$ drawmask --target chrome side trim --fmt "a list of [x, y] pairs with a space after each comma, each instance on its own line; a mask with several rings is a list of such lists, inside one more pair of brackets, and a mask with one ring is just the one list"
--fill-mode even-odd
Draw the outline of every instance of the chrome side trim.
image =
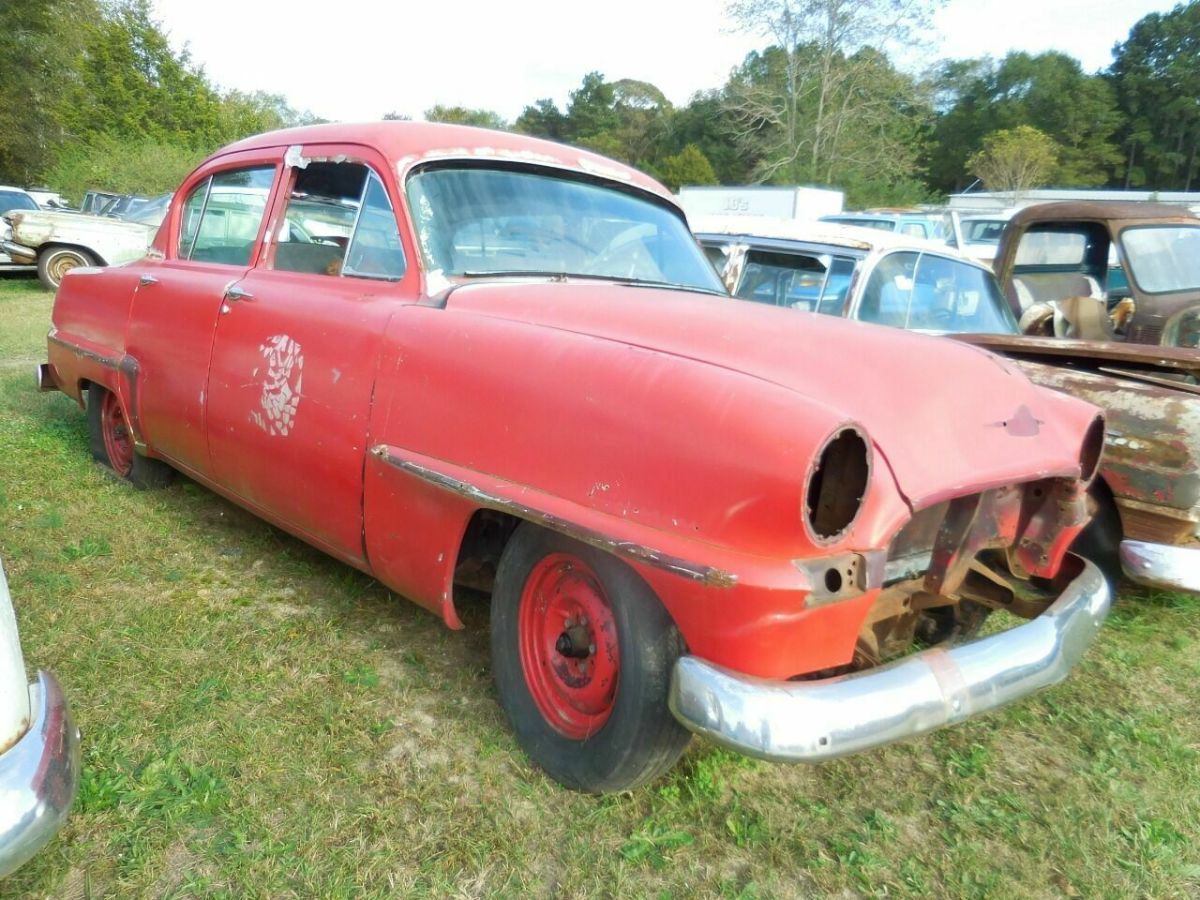
[[31, 708], [37, 710], [31, 727], [17, 743], [0, 757], [0, 879], [11, 874], [53, 838], [65, 820], [78, 791], [80, 772], [80, 734], [74, 724], [62, 688], [52, 674], [41, 671], [36, 684], [30, 685]]
[[1139, 584], [1160, 589], [1200, 593], [1200, 547], [1185, 547], [1132, 540], [1123, 540], [1120, 546], [1120, 559], [1124, 573], [1131, 580]]
[[55, 331], [51, 331], [47, 340], [67, 349], [82, 357], [95, 362], [107, 368], [118, 369], [122, 360], [122, 356], [107, 356], [88, 349], [58, 336]]
[[508, 513], [523, 519], [533, 521], [551, 530], [557, 531], [600, 549], [642, 562], [711, 587], [731, 588], [737, 581], [736, 575], [717, 568], [702, 565], [668, 555], [647, 546], [620, 540], [546, 512], [485, 491], [456, 477], [430, 468], [390, 452], [386, 445], [376, 445], [370, 452], [385, 463], [447, 491], [460, 495], [484, 507]]
[[674, 716], [689, 729], [735, 751], [755, 757], [782, 762], [820, 762], [912, 737], [996, 709], [1063, 680], [1082, 656], [1108, 613], [1111, 593], [1101, 572], [1091, 563], [1075, 558], [1078, 573], [1046, 612], [1031, 621], [995, 635], [954, 647], [934, 647], [884, 666], [854, 674], [815, 681], [771, 681], [742, 675], [687, 655], [676, 661], [668, 703]]

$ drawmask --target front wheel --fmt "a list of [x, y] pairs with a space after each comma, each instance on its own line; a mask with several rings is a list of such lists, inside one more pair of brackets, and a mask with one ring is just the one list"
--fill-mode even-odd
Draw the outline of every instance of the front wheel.
[[140, 489], [158, 488], [169, 484], [173, 477], [173, 470], [163, 462], [143, 456], [137, 452], [127, 417], [119, 397], [115, 393], [94, 384], [88, 391], [87, 408], [90, 448], [94, 458], [112, 469], [115, 474]]
[[80, 249], [61, 247], [47, 249], [38, 255], [38, 273], [41, 283], [49, 290], [57, 290], [66, 272], [77, 267], [95, 265], [95, 261], [89, 253]]
[[627, 790], [666, 772], [681, 755], [691, 735], [670, 715], [667, 702], [672, 669], [684, 646], [675, 624], [651, 588], [630, 567], [614, 557], [565, 536], [525, 523], [518, 528], [504, 550], [497, 570], [491, 608], [491, 650], [493, 674], [502, 706], [524, 752], [553, 778], [571, 789], [594, 793]]

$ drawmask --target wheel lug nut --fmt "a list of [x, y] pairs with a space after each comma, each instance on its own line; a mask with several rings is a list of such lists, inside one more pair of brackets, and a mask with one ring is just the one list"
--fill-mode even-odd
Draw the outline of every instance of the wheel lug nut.
[[588, 651], [589, 655], [594, 655], [596, 651], [596, 645], [593, 643], [589, 644]]
[[585, 626], [588, 624], [588, 620], [586, 616], [581, 616], [579, 623], [581, 626]]

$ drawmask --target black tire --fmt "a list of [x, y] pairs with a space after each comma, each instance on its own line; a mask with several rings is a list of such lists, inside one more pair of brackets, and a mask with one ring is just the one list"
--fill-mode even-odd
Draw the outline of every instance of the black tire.
[[119, 403], [115, 395], [99, 385], [91, 385], [87, 393], [87, 415], [89, 435], [89, 447], [93, 458], [107, 466], [118, 476], [140, 490], [156, 489], [169, 485], [174, 477], [174, 470], [162, 461], [146, 457], [133, 449], [124, 464], [119, 461], [115, 464], [106, 444], [105, 435], [106, 425], [102, 411], [106, 396], [113, 399], [107, 402]]
[[[668, 693], [674, 664], [686, 648], [675, 624], [651, 588], [630, 567], [617, 558], [565, 536], [527, 523], [518, 526], [499, 560], [491, 606], [491, 653], [494, 678], [501, 705], [521, 747], [552, 778], [572, 790], [594, 793], [628, 790], [663, 774], [679, 759], [691, 736], [675, 719], [668, 709]], [[605, 721], [595, 732], [582, 737], [569, 736], [553, 725], [535, 701], [522, 659], [521, 606], [527, 583], [563, 554], [579, 561], [603, 593], [615, 629], [619, 656], [615, 692]], [[548, 655], [559, 651], [557, 647], [542, 651]], [[592, 652], [601, 638], [592, 637]]]
[[94, 266], [95, 260], [90, 253], [80, 249], [68, 247], [51, 247], [39, 253], [37, 262], [39, 280], [49, 290], [56, 291], [66, 271], [79, 266]]
[[1123, 572], [1120, 560], [1120, 546], [1123, 536], [1123, 529], [1119, 513], [1110, 489], [1103, 481], [1097, 480], [1088, 492], [1095, 511], [1091, 521], [1075, 540], [1071, 547], [1072, 552], [1092, 562], [1102, 571], [1116, 595], [1116, 590], [1123, 576]]

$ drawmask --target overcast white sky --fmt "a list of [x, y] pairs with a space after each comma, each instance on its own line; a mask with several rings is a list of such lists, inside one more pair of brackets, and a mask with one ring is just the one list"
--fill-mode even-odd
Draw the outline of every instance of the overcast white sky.
[[[416, 117], [436, 103], [493, 109], [510, 120], [535, 99], [549, 96], [561, 104], [587, 71], [600, 70], [610, 79], [631, 78], [653, 82], [675, 103], [684, 103], [695, 90], [719, 87], [748, 51], [767, 44], [761, 37], [731, 32], [724, 16], [725, 0], [658, 2], [651, 0], [608, 0], [588, 5], [552, 0], [422, 0], [416, 3], [363, 0], [295, 0], [287, 5], [241, 0], [154, 0], [155, 11], [176, 46], [188, 45], [194, 58], [221, 87], [284, 93], [293, 106], [335, 120], [376, 119], [393, 110]], [[1176, 0], [950, 0], [936, 16], [933, 43], [917, 61], [933, 62], [942, 57], [1002, 56], [1012, 48], [1037, 52], [1057, 48], [1078, 58], [1089, 72], [1109, 65], [1113, 43], [1125, 39], [1132, 24], [1149, 12], [1171, 10]]]

